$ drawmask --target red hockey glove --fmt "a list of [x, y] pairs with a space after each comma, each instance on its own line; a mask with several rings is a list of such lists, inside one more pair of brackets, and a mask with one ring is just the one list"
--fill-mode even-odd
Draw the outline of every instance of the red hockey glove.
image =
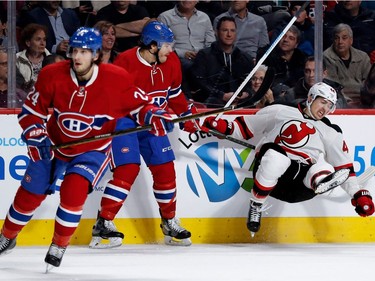
[[[191, 120], [179, 123], [180, 129], [190, 133], [194, 133], [200, 130], [199, 119], [194, 119], [196, 120]], [[197, 109], [196, 108], [193, 104], [189, 104], [188, 109], [187, 111], [181, 114], [180, 113], [180, 117], [189, 116], [197, 113]]]
[[149, 132], [157, 136], [163, 136], [170, 132], [172, 132], [174, 127], [174, 124], [168, 121], [172, 120], [172, 116], [162, 109], [157, 107], [152, 108], [146, 112], [144, 119], [144, 124], [148, 125], [150, 124], [154, 127]]
[[22, 140], [27, 144], [28, 152], [29, 157], [35, 162], [41, 160], [53, 160], [54, 154], [50, 147], [51, 147], [51, 142], [48, 136], [45, 126], [41, 124], [35, 124], [25, 129], [21, 136]]
[[216, 117], [210, 116], [205, 119], [203, 124], [202, 126], [203, 131], [205, 131], [204, 128], [213, 129], [221, 133], [226, 135], [230, 135], [233, 131], [232, 122], [228, 122], [228, 121], [224, 119], [220, 119], [216, 120]]
[[355, 210], [360, 216], [364, 217], [372, 215], [374, 212], [374, 204], [372, 200], [372, 198], [369, 191], [363, 189], [356, 192], [351, 200], [352, 205], [355, 206]]

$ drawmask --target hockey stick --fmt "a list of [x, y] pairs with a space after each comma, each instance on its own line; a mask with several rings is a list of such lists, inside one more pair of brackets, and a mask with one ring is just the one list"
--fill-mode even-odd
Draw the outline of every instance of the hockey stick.
[[365, 170], [361, 175], [357, 177], [358, 183], [362, 186], [366, 184], [368, 180], [370, 180], [375, 174], [375, 166], [371, 166]]
[[[279, 42], [282, 39], [289, 29], [297, 19], [301, 12], [306, 9], [306, 8], [310, 1], [306, 1], [297, 12], [293, 17], [288, 24], [282, 31], [264, 54], [260, 59], [253, 69], [247, 76], [232, 96], [228, 101], [225, 106], [226, 107], [230, 106], [237, 97], [242, 90], [252, 77], [258, 69], [263, 63]], [[221, 117], [220, 113], [217, 117], [217, 119]]]
[[[254, 96], [250, 99], [240, 104], [240, 107], [249, 107], [253, 106], [262, 99], [269, 89], [273, 83], [274, 79], [274, 76], [275, 72], [273, 68], [269, 67], [266, 72], [262, 83], [260, 87]], [[219, 138], [228, 140], [230, 141], [241, 145], [255, 150], [255, 146], [247, 142], [228, 136], [217, 131], [209, 128], [208, 133], [209, 133]]]
[[209, 129], [207, 132], [219, 138], [228, 140], [235, 143], [239, 144], [248, 148], [254, 149], [257, 148], [253, 145], [244, 141], [228, 136], [217, 131], [212, 129]]
[[[94, 141], [112, 138], [117, 136], [121, 136], [130, 134], [149, 130], [154, 127], [150, 124], [148, 125], [140, 126], [123, 130], [116, 131], [87, 138], [51, 146], [51, 149], [54, 150], [67, 147], [79, 145], [92, 142]], [[231, 106], [229, 107], [216, 109], [214, 110], [202, 112], [191, 115], [176, 118], [166, 122], [177, 123], [184, 122], [202, 117], [213, 115], [224, 112], [231, 111], [238, 109], [242, 109], [235, 106]]]

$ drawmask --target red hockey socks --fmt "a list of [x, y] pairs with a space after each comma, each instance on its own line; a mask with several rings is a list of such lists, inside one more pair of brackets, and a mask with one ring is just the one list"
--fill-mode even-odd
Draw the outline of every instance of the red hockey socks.
[[149, 167], [152, 173], [154, 182], [153, 189], [154, 195], [159, 206], [161, 215], [163, 218], [168, 219], [175, 217], [176, 205], [176, 178], [174, 166], [174, 162], [169, 162], [164, 164], [158, 165], [153, 165]]
[[113, 179], [108, 182], [102, 196], [101, 202], [101, 206], [100, 217], [101, 217], [107, 220], [113, 220], [122, 206], [124, 201], [125, 201], [135, 180], [138, 175], [140, 168], [138, 164], [126, 164], [116, 168], [113, 175]]
[[23, 228], [31, 219], [35, 211], [40, 205], [42, 201], [46, 198], [46, 195], [35, 194], [28, 191], [21, 186], [20, 186], [16, 194], [12, 205], [11, 205], [7, 215], [1, 232], [5, 237], [10, 239], [14, 239]]
[[59, 246], [66, 247], [69, 243], [72, 236], [74, 232], [78, 226], [82, 213], [84, 204], [89, 190], [90, 184], [88, 180], [80, 175], [72, 173], [72, 174], [65, 175], [63, 182], [60, 189], [60, 204], [57, 210], [55, 222], [55, 229], [53, 239], [53, 243]]

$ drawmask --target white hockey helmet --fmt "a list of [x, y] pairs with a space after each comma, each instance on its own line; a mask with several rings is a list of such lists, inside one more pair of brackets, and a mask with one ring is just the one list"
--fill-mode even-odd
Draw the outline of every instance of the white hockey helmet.
[[327, 84], [322, 82], [318, 82], [311, 87], [308, 93], [308, 97], [312, 97], [311, 98], [307, 100], [306, 104], [308, 108], [309, 112], [310, 111], [310, 107], [314, 100], [319, 96], [331, 102], [332, 104], [331, 110], [328, 112], [331, 113], [336, 109], [337, 95], [336, 90], [332, 87]]

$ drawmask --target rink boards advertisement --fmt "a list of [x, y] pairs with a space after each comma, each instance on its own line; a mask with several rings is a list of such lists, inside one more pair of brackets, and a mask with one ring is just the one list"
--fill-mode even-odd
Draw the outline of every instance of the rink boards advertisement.
[[[196, 242], [241, 242], [248, 241], [248, 234], [246, 223], [249, 201], [249, 192], [252, 186], [252, 165], [254, 158], [254, 151], [238, 144], [203, 133], [189, 134], [178, 129], [178, 125], [169, 136], [176, 157], [175, 166], [177, 177], [177, 215], [185, 225], [203, 234], [196, 238]], [[336, 241], [353, 241], [362, 237], [364, 241], [375, 241], [375, 233], [365, 233], [375, 231], [372, 226], [367, 230], [368, 225], [374, 225], [372, 218], [359, 218], [350, 202], [350, 198], [340, 187], [328, 194], [321, 195], [309, 201], [295, 204], [288, 204], [271, 198], [266, 202], [270, 207], [263, 215], [261, 231], [268, 231], [266, 236], [259, 237], [249, 241], [274, 242], [315, 242], [313, 238], [297, 238], [305, 236], [304, 231], [321, 240], [336, 240], [332, 238], [320, 238], [332, 234], [320, 233], [319, 229], [335, 229], [337, 225], [356, 226], [362, 230], [354, 236]], [[25, 146], [20, 137], [21, 131], [15, 114], [0, 115], [1, 128], [0, 141], [0, 224], [2, 224], [29, 161]], [[159, 212], [152, 190], [152, 177], [146, 165], [142, 162], [140, 173], [124, 205], [116, 217], [116, 221], [123, 222], [127, 230], [139, 226], [141, 233], [148, 233], [151, 224], [156, 236], [152, 239], [159, 239]], [[347, 144], [351, 153], [356, 173], [360, 175], [370, 166], [375, 164], [375, 154], [374, 145], [375, 133], [368, 124], [375, 124], [375, 115], [349, 115], [341, 114], [329, 116], [330, 121], [339, 125], [343, 130]], [[95, 220], [100, 203], [100, 199], [106, 183], [111, 176], [110, 170], [103, 178], [88, 197], [85, 206], [80, 227], [87, 225], [89, 229], [83, 233], [89, 237], [92, 224]], [[59, 191], [44, 201], [33, 217], [35, 221], [42, 221], [52, 229], [56, 210], [59, 203]], [[140, 243], [150, 241], [135, 230], [129, 242]], [[372, 177], [365, 186], [375, 195], [375, 188]], [[77, 237], [77, 244], [86, 243], [87, 237], [84, 239]], [[280, 231], [287, 233], [285, 238], [279, 238]], [[226, 115], [227, 119], [233, 119], [238, 115]], [[288, 224], [293, 224], [293, 230], [289, 229]], [[28, 238], [24, 244], [32, 244]], [[319, 233], [311, 234], [317, 228]], [[257, 140], [253, 140], [249, 143], [256, 144]], [[37, 229], [27, 229], [31, 233]], [[217, 237], [210, 240], [211, 235]], [[231, 229], [237, 227], [237, 232]], [[279, 230], [275, 233], [276, 225]], [[247, 114], [253, 114], [248, 112], [240, 112]], [[207, 238], [201, 237], [205, 233]], [[43, 243], [38, 240], [36, 244]]]

